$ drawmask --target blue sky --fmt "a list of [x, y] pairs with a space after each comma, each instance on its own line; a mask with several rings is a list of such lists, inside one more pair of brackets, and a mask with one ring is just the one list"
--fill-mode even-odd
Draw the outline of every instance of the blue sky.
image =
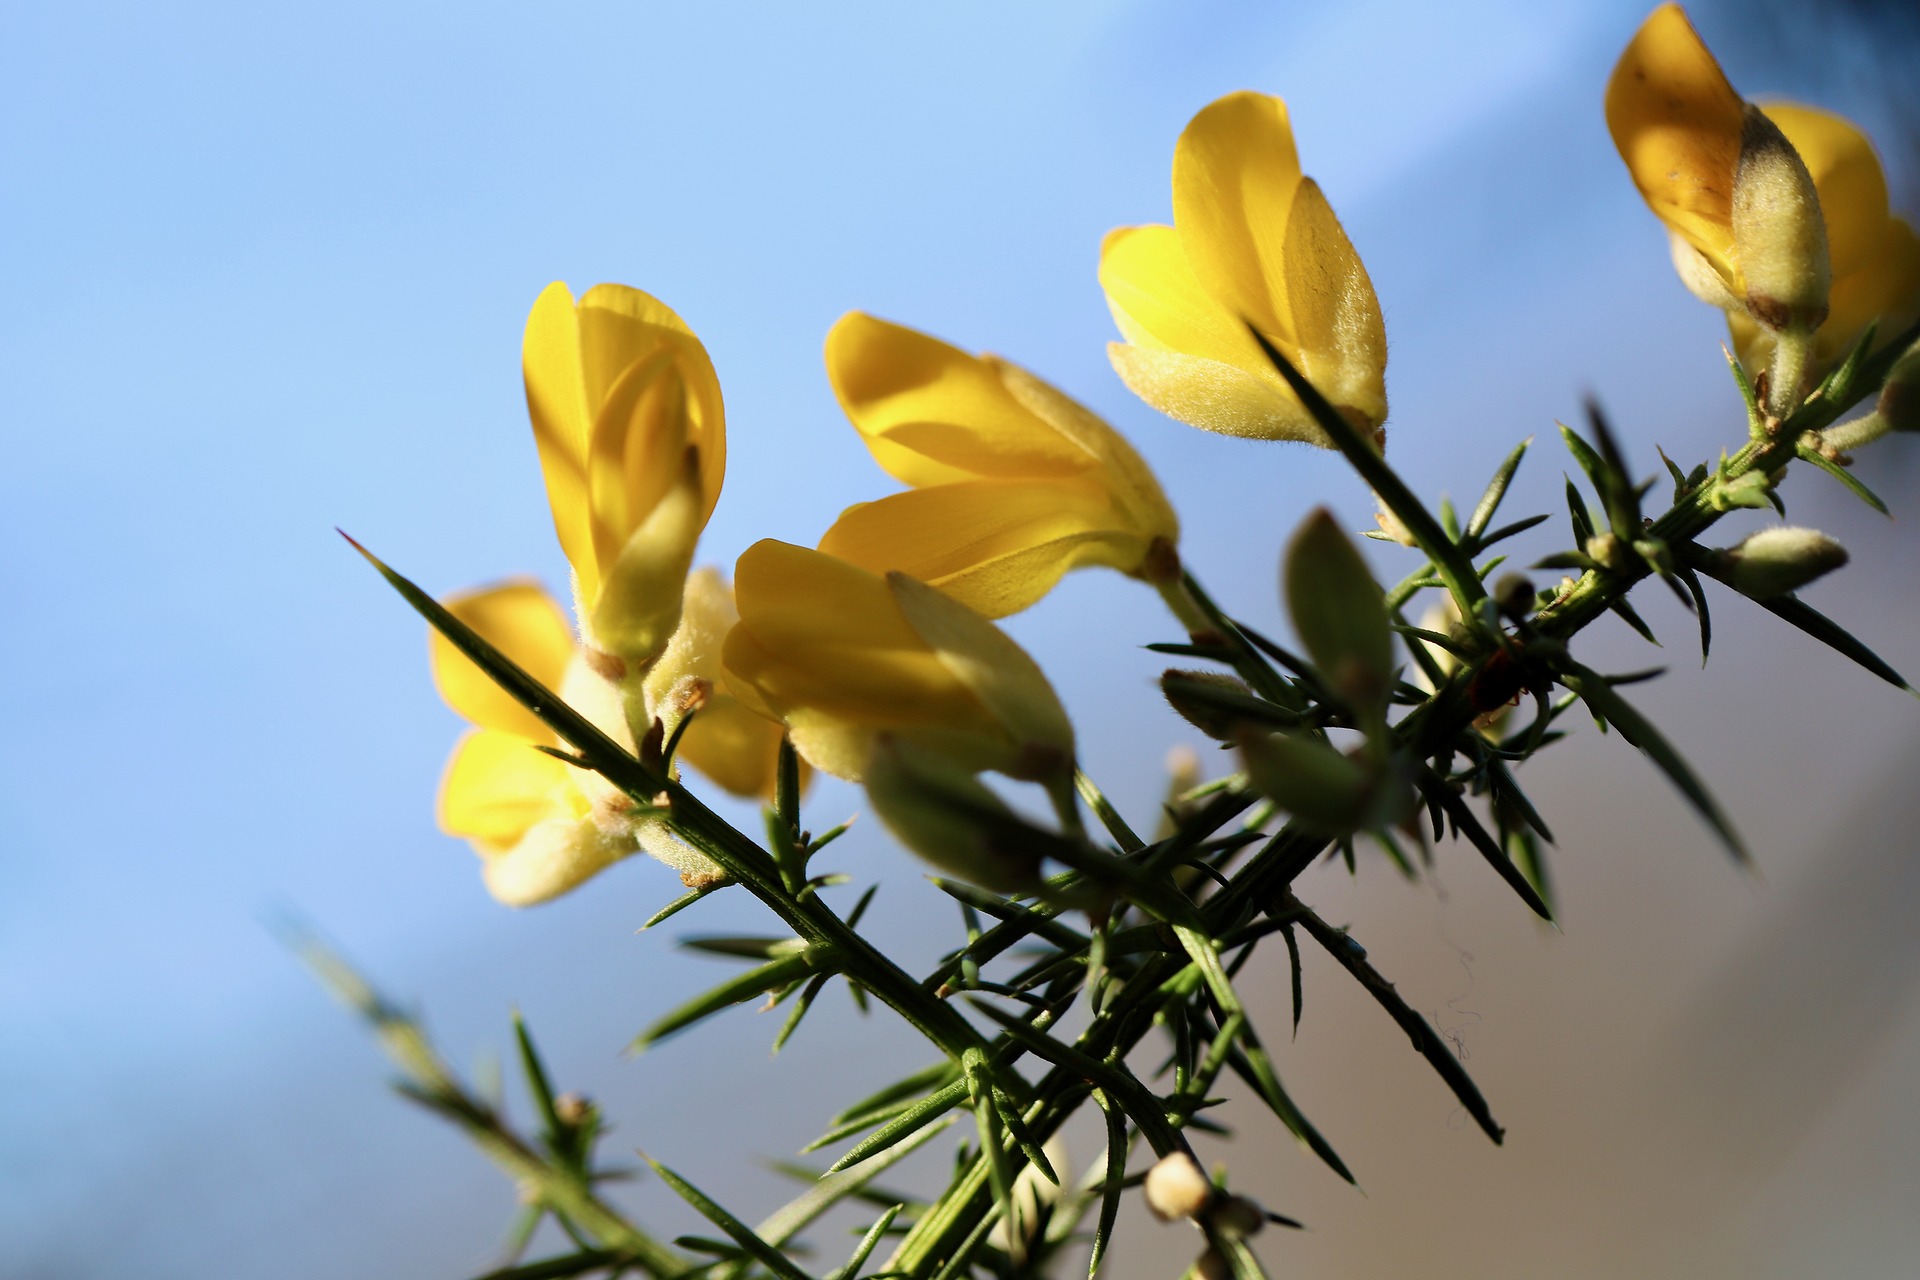
[[[832, 403], [818, 355], [827, 325], [856, 306], [1019, 360], [1086, 400], [1137, 441], [1184, 512], [1189, 558], [1249, 614], [1272, 617], [1274, 548], [1312, 502], [1364, 523], [1366, 493], [1331, 457], [1200, 436], [1132, 402], [1105, 366], [1110, 324], [1092, 272], [1099, 238], [1112, 225], [1166, 219], [1172, 142], [1188, 115], [1221, 92], [1253, 86], [1288, 98], [1302, 152], [1370, 266], [1392, 336], [1393, 453], [1430, 490], [1474, 491], [1511, 441], [1575, 413], [1584, 388], [1698, 454], [1723, 438], [1717, 322], [1672, 282], [1657, 231], [1618, 170], [1597, 109], [1606, 67], [1640, 14], [1621, 4], [1153, 4], [957, 6], [60, 5], [0, 16], [0, 281], [14, 304], [0, 326], [8, 405], [0, 447], [0, 718], [0, 1011], [16, 1050], [0, 1056], [0, 1238], [47, 1275], [183, 1274], [224, 1257], [237, 1274], [334, 1275], [354, 1264], [449, 1276], [480, 1267], [503, 1194], [489, 1172], [380, 1097], [378, 1068], [262, 927], [278, 911], [305, 914], [398, 989], [424, 992], [462, 1057], [499, 1039], [514, 1000], [611, 1080], [631, 1029], [712, 971], [630, 930], [675, 888], [657, 868], [629, 865], [559, 906], [515, 916], [486, 899], [466, 849], [433, 831], [430, 797], [457, 723], [431, 694], [420, 626], [331, 532], [338, 524], [436, 592], [525, 571], [563, 582], [525, 421], [516, 354], [524, 312], [548, 280], [629, 282], [667, 299], [708, 343], [727, 393], [731, 472], [702, 557], [723, 564], [762, 535], [810, 544], [841, 507], [887, 487]], [[1150, 656], [1129, 647], [1168, 630], [1132, 584], [1085, 574], [1010, 628], [1054, 671], [1110, 790], [1145, 797], [1179, 725], [1152, 704]], [[847, 850], [864, 875], [900, 874], [870, 835]], [[587, 972], [631, 983], [615, 1009], [582, 995]], [[707, 927], [756, 926], [750, 906], [715, 903]], [[92, 1234], [102, 1197], [124, 1207], [118, 1233]], [[1522, 489], [1539, 504], [1559, 481], [1549, 462]], [[314, 1225], [334, 1212], [362, 1225], [350, 1241]], [[851, 811], [858, 796], [827, 785], [814, 803]]]

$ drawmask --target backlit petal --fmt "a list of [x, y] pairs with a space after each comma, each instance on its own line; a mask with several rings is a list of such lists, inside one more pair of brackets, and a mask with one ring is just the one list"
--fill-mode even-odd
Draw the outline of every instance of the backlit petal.
[[1109, 343], [1108, 352], [1115, 371], [1131, 391], [1159, 411], [1182, 422], [1224, 435], [1277, 440], [1296, 440], [1331, 449], [1333, 444], [1290, 390], [1274, 376], [1254, 374], [1236, 365], [1178, 351], [1154, 349], [1123, 343]]
[[1017, 777], [1040, 777], [1071, 765], [1074, 735], [1066, 713], [1039, 666], [1010, 638], [981, 615], [929, 585], [897, 572], [887, 575], [886, 583], [902, 614], [951, 674], [978, 699], [1023, 755], [1036, 748], [1056, 753], [1057, 759], [1046, 761], [1021, 759], [1015, 766], [997, 766]]
[[1334, 404], [1358, 410], [1376, 428], [1387, 416], [1384, 377], [1387, 352], [1383, 320], [1375, 292], [1364, 267], [1315, 181], [1304, 178], [1298, 185], [1286, 235], [1285, 268], [1303, 374]]
[[528, 406], [558, 539], [570, 563], [592, 564], [592, 543], [587, 496], [586, 461], [594, 413], [581, 374], [580, 336], [573, 297], [564, 282], [553, 282], [540, 294], [528, 318], [523, 338], [523, 372]]
[[1277, 97], [1244, 91], [1224, 96], [1202, 110], [1190, 121], [1176, 145], [1173, 169], [1173, 199], [1176, 228], [1191, 267], [1205, 289], [1232, 313], [1244, 317], [1272, 336], [1297, 338], [1289, 302], [1284, 250], [1288, 224], [1301, 172], [1285, 104]]
[[722, 688], [712, 694], [683, 734], [676, 759], [693, 767], [723, 789], [737, 796], [772, 799], [782, 727], [749, 708]]
[[901, 481], [917, 487], [976, 477], [1059, 476], [1085, 470], [1095, 462], [1085, 451], [1038, 420], [1006, 388], [989, 363], [928, 335], [857, 312], [844, 316], [827, 336], [826, 359], [829, 376], [842, 407], [882, 467]]
[[[516, 580], [447, 599], [446, 606], [451, 612], [547, 688], [558, 689], [576, 647], [572, 631], [562, 609], [544, 589], [529, 580]], [[550, 740], [550, 730], [437, 632], [429, 632], [430, 660], [435, 684], [450, 707], [476, 725], [539, 741]]]
[[1153, 535], [1128, 528], [1126, 515], [1096, 482], [1039, 480], [957, 483], [906, 492], [848, 508], [822, 538], [819, 550], [877, 574], [898, 570], [937, 587], [987, 617], [1006, 617], [1038, 601], [1070, 568], [1097, 563], [1131, 573], [1138, 569]]
[[1605, 103], [1608, 127], [1635, 183], [1655, 214], [1699, 251], [1740, 295], [1731, 228], [1732, 190], [1740, 153], [1744, 104], [1678, 5], [1666, 4], [1655, 11], [1641, 27], [1618, 62], [1609, 82]]
[[1113, 230], [1103, 240], [1099, 276], [1117, 325], [1128, 341], [1139, 347], [1177, 351], [1250, 370], [1261, 368], [1266, 359], [1238, 316], [1221, 305], [1203, 287], [1188, 262], [1178, 234], [1170, 227], [1151, 225]]
[[438, 825], [448, 834], [472, 839], [491, 850], [502, 850], [518, 842], [535, 823], [554, 815], [578, 816], [568, 801], [578, 795], [571, 788], [572, 767], [538, 750], [530, 740], [515, 734], [483, 729], [466, 734], [457, 745], [442, 777], [438, 805]]
[[1050, 426], [1100, 460], [1103, 470], [1101, 484], [1128, 518], [1129, 528], [1148, 539], [1159, 537], [1176, 543], [1179, 532], [1178, 518], [1147, 464], [1126, 440], [1105, 421], [1056, 388], [1017, 365], [990, 355], [982, 359], [994, 369], [1011, 395]]

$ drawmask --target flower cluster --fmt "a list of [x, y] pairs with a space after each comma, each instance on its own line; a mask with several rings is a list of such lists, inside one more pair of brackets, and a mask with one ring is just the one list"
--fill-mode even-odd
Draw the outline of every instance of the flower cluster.
[[[875, 812], [923, 856], [984, 884], [1030, 884], [1038, 867], [985, 836], [977, 817], [1005, 812], [982, 772], [1043, 785], [1071, 824], [1075, 737], [1042, 670], [991, 622], [1036, 604], [1070, 569], [1102, 565], [1156, 586], [1198, 635], [1207, 627], [1181, 580], [1178, 518], [1150, 469], [1120, 435], [1086, 407], [1020, 366], [857, 311], [826, 335], [825, 371], [842, 409], [878, 464], [906, 490], [847, 508], [812, 549], [762, 540], [738, 558], [733, 584], [692, 560], [720, 492], [727, 448], [720, 381], [700, 339], [667, 305], [636, 289], [600, 284], [578, 300], [556, 283], [536, 300], [523, 342], [527, 400], [557, 535], [572, 570], [573, 620], [535, 584], [517, 580], [449, 600], [452, 612], [617, 742], [669, 771], [686, 762], [733, 795], [770, 798], [784, 741], [812, 768], [866, 784]], [[1239, 91], [1205, 106], [1177, 139], [1172, 174], [1173, 225], [1124, 226], [1105, 237], [1097, 274], [1123, 340], [1109, 345], [1114, 370], [1142, 400], [1173, 418], [1217, 433], [1334, 446], [1341, 421], [1377, 454], [1385, 448], [1387, 338], [1372, 281], [1319, 186], [1302, 172], [1286, 106], [1278, 97]], [[1652, 14], [1622, 56], [1606, 92], [1606, 119], [1635, 184], [1668, 231], [1681, 280], [1728, 315], [1736, 350], [1780, 414], [1875, 324], [1885, 337], [1920, 311], [1920, 240], [1888, 208], [1886, 182], [1867, 139], [1847, 121], [1807, 106], [1747, 103], [1731, 86], [1679, 7]], [[492, 892], [513, 904], [548, 899], [636, 850], [654, 854], [696, 885], [718, 874], [651, 806], [549, 753], [554, 735], [448, 643], [435, 639], [432, 668], [447, 703], [477, 726], [457, 747], [441, 790], [441, 825], [476, 845]], [[1396, 671], [1387, 619], [1363, 562], [1324, 512], [1298, 538], [1288, 568], [1289, 608], [1312, 656], [1377, 745]], [[1398, 811], [1373, 747], [1344, 756], [1315, 735], [1230, 732], [1258, 789], [1331, 831]], [[1219, 679], [1175, 673], [1168, 696], [1199, 724], [1222, 694]], [[1447, 675], [1440, 649], [1416, 652], [1429, 676]]]

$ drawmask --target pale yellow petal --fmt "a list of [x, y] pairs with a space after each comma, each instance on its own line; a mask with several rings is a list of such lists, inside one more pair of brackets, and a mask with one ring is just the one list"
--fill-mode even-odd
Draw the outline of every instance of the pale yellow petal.
[[[543, 588], [529, 580], [514, 580], [447, 599], [447, 609], [548, 689], [558, 688], [576, 647], [572, 631], [563, 610]], [[438, 690], [451, 708], [478, 726], [544, 742], [552, 736], [546, 726], [442, 636], [434, 630], [429, 633], [431, 671]]]
[[1014, 776], [1032, 778], [1049, 776], [1071, 767], [1074, 739], [1070, 720], [1039, 665], [1007, 635], [981, 615], [925, 583], [897, 572], [887, 575], [886, 582], [902, 614], [960, 684], [970, 691], [1004, 730], [1019, 754], [1013, 763], [994, 766]]
[[1293, 393], [1276, 378], [1252, 374], [1239, 366], [1185, 353], [1112, 342], [1107, 349], [1114, 369], [1131, 391], [1159, 411], [1190, 425], [1225, 435], [1274, 440], [1294, 440], [1332, 449], [1332, 443]]
[[822, 538], [819, 550], [879, 575], [897, 570], [935, 586], [987, 617], [1005, 617], [1029, 606], [1046, 594], [1071, 567], [1102, 564], [1129, 573], [1137, 571], [1156, 532], [1131, 528], [1128, 516], [1099, 485], [1087, 481], [960, 482], [903, 493], [848, 508]]
[[684, 586], [704, 522], [697, 450], [687, 449], [681, 460], [680, 477], [628, 537], [615, 562], [607, 568], [601, 590], [591, 603], [588, 628], [592, 645], [622, 659], [636, 672], [658, 659], [679, 624]]
[[1180, 531], [1177, 517], [1152, 471], [1128, 441], [1106, 422], [1055, 387], [1013, 363], [990, 356], [982, 358], [992, 366], [1010, 392], [1025, 407], [1101, 461], [1103, 471], [1102, 486], [1127, 515], [1128, 527], [1147, 540], [1157, 537], [1176, 543]]
[[437, 808], [439, 827], [448, 834], [470, 839], [490, 850], [500, 851], [518, 842], [535, 823], [557, 814], [576, 816], [569, 807], [572, 767], [536, 749], [531, 741], [516, 734], [484, 729], [467, 733], [456, 746], [442, 777]]
[[1744, 104], [1677, 4], [1662, 5], [1645, 21], [1616, 65], [1607, 89], [1605, 103], [1608, 127], [1633, 180], [1654, 213], [1703, 255], [1740, 296], [1731, 226], [1732, 190], [1740, 153]]
[[1866, 135], [1850, 122], [1832, 113], [1793, 103], [1769, 103], [1763, 108], [1801, 157], [1813, 179], [1826, 228], [1832, 273], [1837, 278], [1870, 265], [1881, 251], [1889, 211], [1887, 185], [1879, 159]]
[[1240, 318], [1213, 298], [1201, 285], [1188, 262], [1177, 233], [1170, 227], [1151, 225], [1113, 230], [1103, 240], [1099, 275], [1112, 313], [1124, 337], [1136, 346], [1177, 351], [1250, 370], [1262, 368], [1266, 359]]
[[825, 354], [829, 377], [843, 408], [881, 466], [906, 484], [921, 486], [975, 477], [1059, 476], [1087, 469], [1095, 460], [1036, 417], [1012, 396], [989, 364], [931, 336], [856, 311], [841, 318], [828, 335]]
[[1304, 178], [1297, 187], [1292, 215], [1288, 219], [1284, 261], [1302, 372], [1331, 403], [1356, 410], [1376, 429], [1387, 418], [1384, 376], [1387, 354], [1383, 317], [1369, 276], [1315, 181]]
[[1228, 310], [1276, 337], [1297, 338], [1288, 296], [1284, 251], [1288, 225], [1301, 172], [1285, 104], [1279, 97], [1244, 91], [1226, 95], [1200, 111], [1185, 128], [1176, 146], [1173, 169], [1174, 222], [1191, 268], [1207, 292]]
[[498, 901], [511, 906], [533, 905], [563, 894], [614, 863], [638, 852], [638, 846], [632, 834], [608, 833], [590, 818], [554, 816], [535, 823], [516, 844], [497, 853], [483, 854], [482, 871], [487, 888]]
[[753, 685], [759, 702], [783, 717], [796, 708], [808, 708], [860, 724], [883, 727], [931, 723], [992, 732], [996, 723], [928, 648], [900, 612], [883, 579], [828, 555], [765, 539], [746, 550], [736, 565], [736, 599], [741, 619], [726, 641], [722, 657], [731, 678]]

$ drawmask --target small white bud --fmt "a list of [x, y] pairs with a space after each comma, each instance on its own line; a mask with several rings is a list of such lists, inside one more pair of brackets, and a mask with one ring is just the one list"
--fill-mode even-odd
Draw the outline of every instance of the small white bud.
[[1143, 1188], [1148, 1209], [1161, 1221], [1196, 1217], [1206, 1209], [1214, 1195], [1214, 1188], [1205, 1173], [1191, 1156], [1177, 1151], [1161, 1159], [1147, 1173]]
[[1791, 592], [1846, 564], [1849, 553], [1836, 541], [1820, 531], [1791, 526], [1778, 526], [1757, 532], [1721, 554], [1721, 562], [1733, 587], [1753, 599], [1763, 599]]

